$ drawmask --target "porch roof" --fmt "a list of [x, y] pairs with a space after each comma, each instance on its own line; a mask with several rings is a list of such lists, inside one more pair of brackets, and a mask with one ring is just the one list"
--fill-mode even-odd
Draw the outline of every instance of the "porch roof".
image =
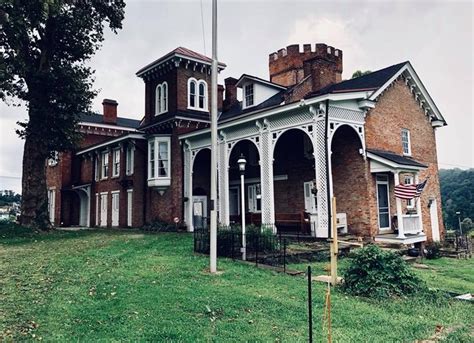
[[[419, 170], [426, 169], [427, 166], [411, 158], [404, 156], [399, 155], [392, 152], [388, 151], [373, 149], [366, 149], [367, 155], [368, 158], [391, 169], [412, 170]], [[381, 171], [378, 165], [371, 165], [371, 172], [379, 172]]]

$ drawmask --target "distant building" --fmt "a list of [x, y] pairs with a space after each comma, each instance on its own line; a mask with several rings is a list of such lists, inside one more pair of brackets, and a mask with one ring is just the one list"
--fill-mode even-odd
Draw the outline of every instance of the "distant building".
[[[338, 226], [343, 230], [380, 241], [410, 243], [441, 239], [444, 232], [438, 176], [435, 130], [447, 124], [410, 63], [403, 62], [354, 79], [342, 81], [343, 61], [342, 51], [323, 44], [302, 46], [292, 45], [269, 54], [269, 81], [245, 73], [238, 79], [229, 77], [218, 88], [219, 123], [218, 128], [218, 202], [219, 222], [225, 225], [240, 221], [240, 185], [237, 160], [242, 154], [247, 160], [245, 191], [245, 215], [248, 223], [271, 225], [275, 230], [289, 230], [305, 232], [318, 237], [327, 237], [331, 210], [331, 196], [337, 197]], [[141, 122], [117, 116], [117, 101], [103, 100], [103, 115], [83, 116], [77, 128], [85, 136], [77, 150], [62, 153], [48, 162], [47, 172], [51, 220], [57, 225], [72, 225], [114, 227], [137, 227], [158, 219], [172, 223], [176, 217], [190, 231], [199, 226], [206, 226], [210, 208], [210, 135], [209, 124], [211, 59], [185, 48], [178, 48], [137, 71], [145, 86], [145, 111]], [[394, 186], [429, 180], [419, 200], [401, 200], [394, 197]], [[242, 92], [242, 102], [237, 99], [238, 91]], [[220, 62], [219, 72], [227, 66]]]

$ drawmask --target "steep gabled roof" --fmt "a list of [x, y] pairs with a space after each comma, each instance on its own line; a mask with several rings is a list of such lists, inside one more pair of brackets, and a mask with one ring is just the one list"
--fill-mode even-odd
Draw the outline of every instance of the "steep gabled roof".
[[242, 75], [239, 79], [236, 84], [237, 87], [240, 87], [243, 81], [246, 80], [251, 80], [258, 83], [263, 84], [267, 86], [282, 90], [286, 90], [288, 88], [283, 86], [261, 78], [247, 74], [242, 74]]
[[[84, 113], [80, 115], [79, 121], [82, 122], [96, 124], [106, 124], [103, 120], [103, 115], [94, 113], [89, 114], [85, 113]], [[115, 125], [119, 126], [131, 128], [135, 129], [139, 127], [140, 125], [140, 120], [133, 119], [121, 117], [117, 117], [117, 121]], [[107, 124], [109, 125], [113, 125], [115, 124]]]
[[402, 69], [408, 62], [408, 61], [393, 65], [371, 73], [352, 79], [343, 81], [323, 88], [316, 92], [310, 93], [307, 97], [311, 97], [324, 94], [333, 93], [339, 93], [361, 91], [373, 91], [378, 89], [381, 87]]
[[[208, 65], [212, 65], [212, 59], [204, 55], [184, 47], [178, 47], [165, 55], [150, 63], [136, 72], [136, 76], [141, 76], [144, 72], [149, 70], [155, 67], [173, 57], [179, 57], [197, 61]], [[225, 63], [219, 62], [218, 64], [219, 68], [217, 69], [222, 69], [226, 67]]]
[[244, 114], [252, 112], [257, 112], [264, 109], [268, 109], [280, 105], [284, 99], [283, 100], [284, 91], [280, 91], [282, 92], [277, 93], [261, 103], [255, 106], [250, 107], [242, 110], [242, 102], [238, 102], [226, 111], [221, 114], [219, 118], [219, 122], [228, 120], [239, 117]]

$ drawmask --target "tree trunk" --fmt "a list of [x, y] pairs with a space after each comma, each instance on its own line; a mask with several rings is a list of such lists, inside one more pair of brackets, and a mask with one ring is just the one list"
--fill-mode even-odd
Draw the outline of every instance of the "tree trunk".
[[50, 230], [52, 226], [49, 220], [47, 187], [46, 184], [46, 160], [48, 156], [48, 152], [46, 146], [42, 140], [42, 138], [35, 134], [28, 134], [25, 138], [23, 161], [22, 190], [21, 215], [20, 223], [24, 226], [45, 231]]

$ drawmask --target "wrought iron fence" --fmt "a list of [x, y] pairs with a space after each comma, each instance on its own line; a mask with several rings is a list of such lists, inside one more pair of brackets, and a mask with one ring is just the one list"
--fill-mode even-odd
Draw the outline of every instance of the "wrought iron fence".
[[[263, 264], [281, 267], [286, 271], [287, 259], [287, 248], [290, 240], [282, 234], [274, 234], [271, 227], [264, 226], [262, 227], [249, 227], [246, 229], [245, 240], [246, 245], [245, 250], [246, 260], [259, 264]], [[234, 259], [243, 259], [243, 247], [242, 232], [240, 227], [219, 227], [217, 233], [217, 253], [218, 257], [226, 257]], [[199, 253], [209, 254], [210, 234], [209, 228], [194, 229], [194, 251]]]

